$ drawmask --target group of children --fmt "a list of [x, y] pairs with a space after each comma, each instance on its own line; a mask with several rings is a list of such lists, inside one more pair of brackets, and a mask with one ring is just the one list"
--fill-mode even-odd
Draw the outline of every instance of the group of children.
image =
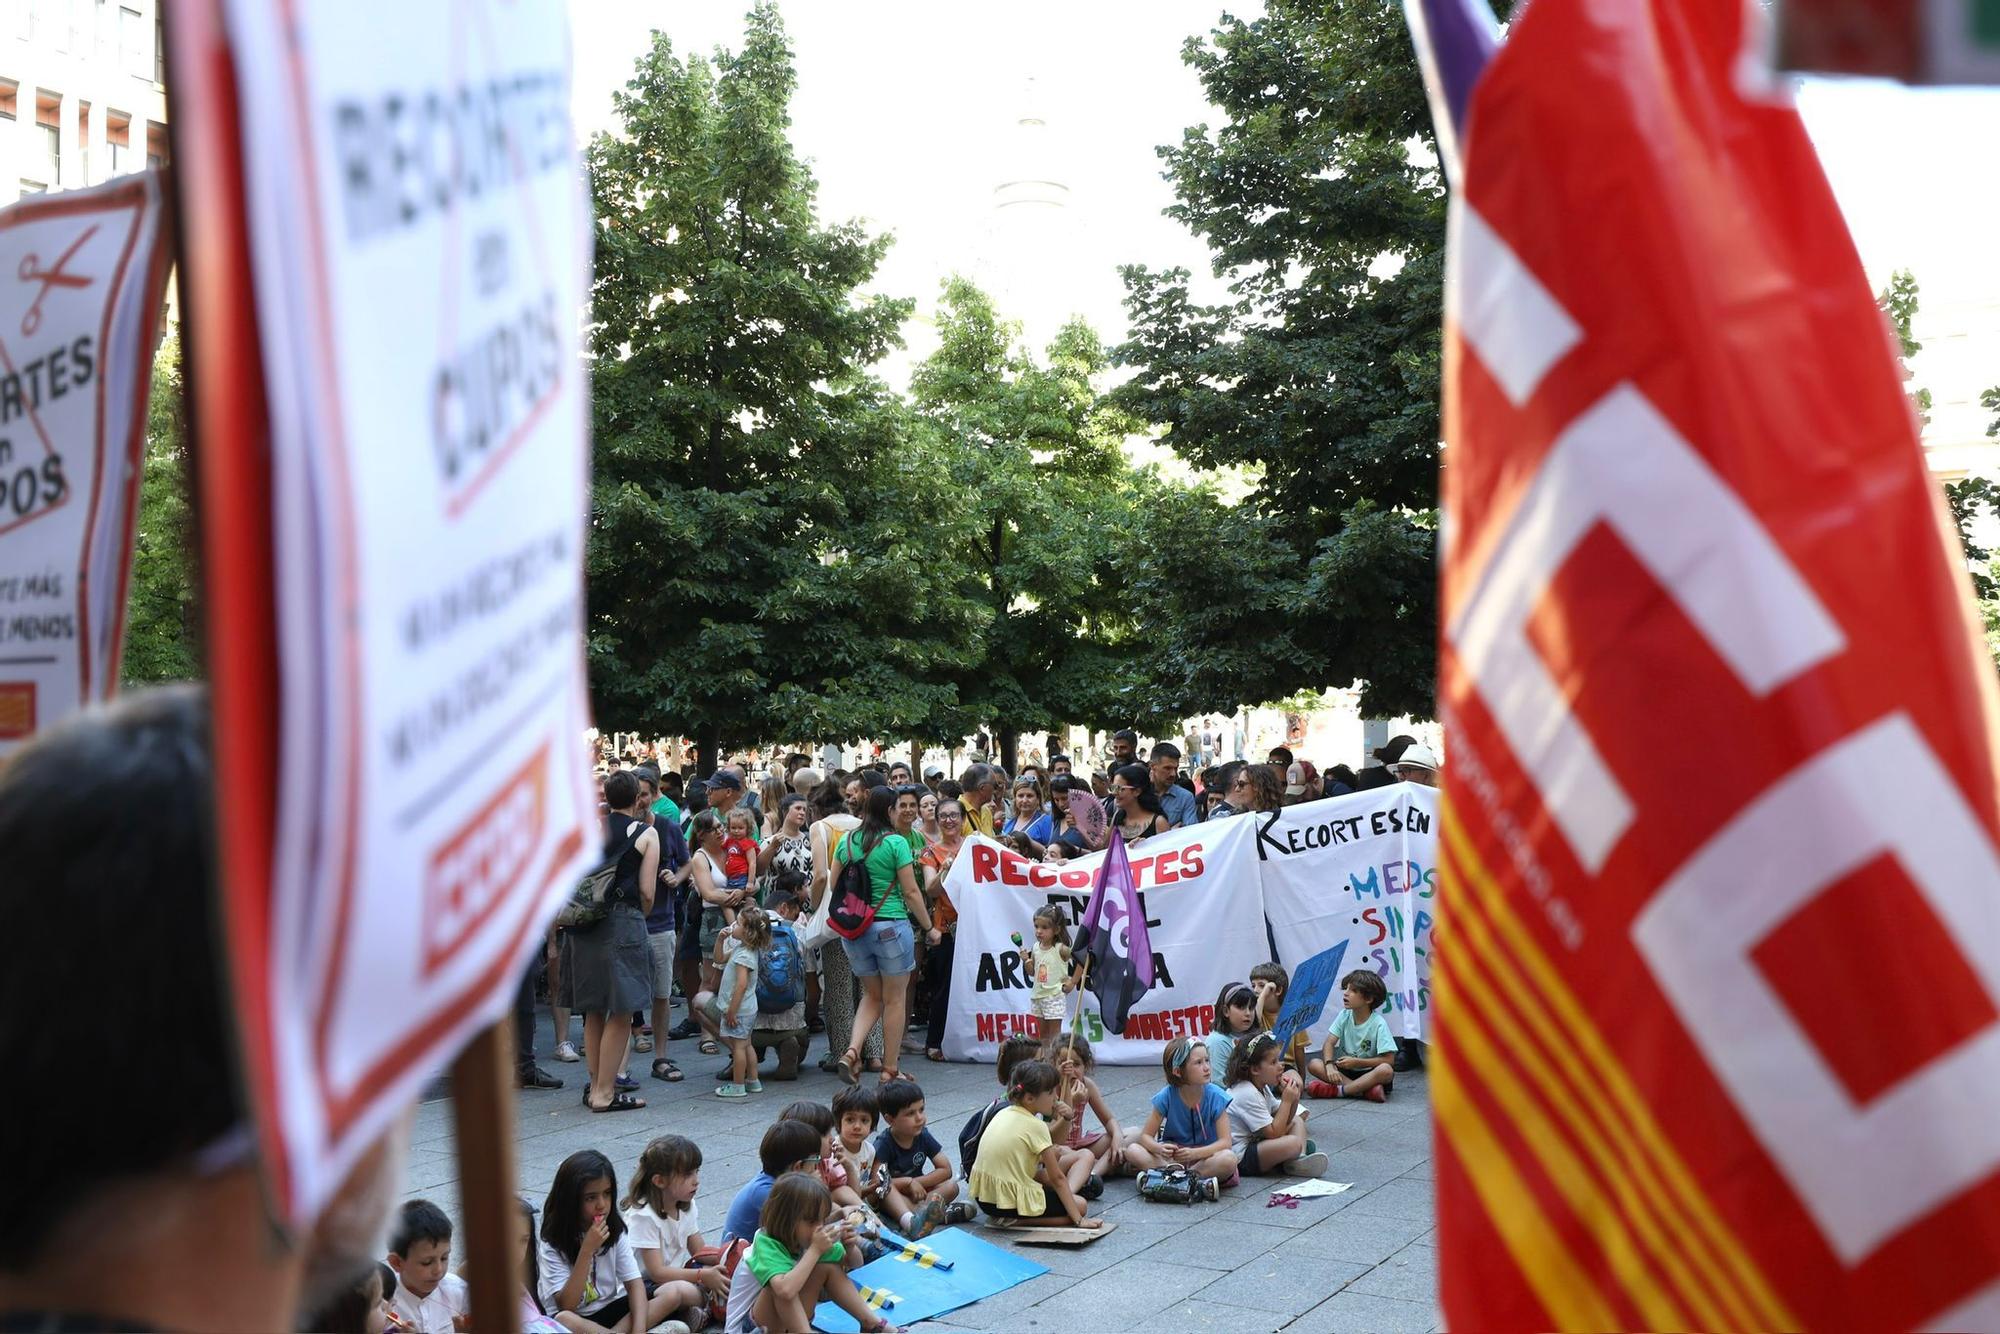
[[[1177, 1180], [1184, 1199], [1215, 1199], [1244, 1175], [1320, 1176], [1328, 1164], [1309, 1136], [1304, 1097], [1385, 1098], [1393, 1083], [1396, 1045], [1382, 1012], [1388, 996], [1380, 976], [1358, 969], [1341, 980], [1343, 1009], [1314, 1057], [1303, 1037], [1281, 1044], [1272, 1032], [1289, 979], [1278, 965], [1259, 965], [1248, 982], [1223, 988], [1208, 1038], [1178, 1037], [1162, 1052], [1163, 1085], [1136, 1131], [1121, 1126], [1097, 1086], [1091, 1044], [1074, 1033], [1019, 1034], [1003, 1043], [995, 1066], [1004, 1094], [972, 1117], [958, 1137], [962, 1174], [928, 1127], [923, 1090], [907, 1079], [841, 1089], [830, 1105], [796, 1101], [763, 1133], [758, 1174], [737, 1192], [713, 1248], [701, 1232], [696, 1204], [703, 1156], [692, 1140], [670, 1134], [648, 1142], [621, 1196], [613, 1163], [595, 1149], [573, 1153], [560, 1165], [540, 1215], [522, 1200], [518, 1238], [526, 1281], [519, 1296], [524, 1331], [693, 1331], [719, 1319], [727, 1332], [806, 1329], [819, 1301], [835, 1301], [867, 1330], [891, 1329], [847, 1274], [890, 1246], [984, 1214], [1004, 1225], [1102, 1227], [1087, 1211], [1109, 1175], [1134, 1171], [1144, 1193]], [[361, 1278], [318, 1328], [369, 1332], [469, 1330], [467, 1283], [449, 1270], [452, 1223], [435, 1205], [418, 1199], [404, 1204], [391, 1233], [387, 1262]], [[1023, 951], [1061, 978], [1061, 926], [1036, 918], [1037, 945]], [[733, 923], [749, 948], [762, 926], [753, 910]], [[755, 979], [725, 977], [725, 1008]]]

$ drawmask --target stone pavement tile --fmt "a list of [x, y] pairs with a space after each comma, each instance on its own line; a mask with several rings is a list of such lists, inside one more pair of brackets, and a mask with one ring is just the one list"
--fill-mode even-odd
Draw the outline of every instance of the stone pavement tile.
[[998, 1322], [1015, 1316], [1036, 1304], [1068, 1292], [1076, 1281], [1073, 1277], [1055, 1274], [1044, 1274], [992, 1296], [926, 1323], [952, 1324], [962, 1328], [988, 1329]]
[[1434, 1220], [1434, 1184], [1430, 1181], [1399, 1178], [1372, 1189], [1350, 1207], [1355, 1214], [1377, 1214], [1420, 1221], [1430, 1225]]
[[1150, 1323], [1152, 1328], [1177, 1334], [1183, 1331], [1216, 1331], [1231, 1334], [1269, 1334], [1280, 1329], [1288, 1317], [1274, 1312], [1255, 1310], [1197, 1299], [1181, 1303], [1160, 1313]]
[[1274, 1249], [1221, 1277], [1196, 1294], [1199, 1299], [1280, 1314], [1287, 1319], [1306, 1312], [1343, 1287], [1350, 1280], [1366, 1271], [1367, 1267], [1315, 1256], [1303, 1257]]
[[1153, 1262], [1141, 1257], [1127, 1260], [1073, 1283], [1067, 1290], [1022, 1314], [1029, 1316], [1057, 1315], [1070, 1330], [1113, 1331], [1141, 1327], [1168, 1328], [1160, 1313], [1188, 1298], [1215, 1279], [1215, 1271]]
[[1343, 1291], [1317, 1306], [1285, 1328], [1287, 1334], [1347, 1334], [1351, 1331], [1364, 1330], [1376, 1334], [1425, 1334], [1437, 1324], [1437, 1313], [1427, 1304]]
[[1410, 1301], [1435, 1306], [1438, 1300], [1437, 1254], [1434, 1248], [1420, 1244], [1412, 1244], [1403, 1248], [1352, 1282], [1346, 1290]]
[[1429, 1225], [1402, 1219], [1342, 1213], [1321, 1221], [1275, 1249], [1272, 1254], [1287, 1258], [1317, 1257], [1336, 1260], [1347, 1264], [1372, 1267], [1429, 1231]]
[[1147, 1261], [1181, 1264], [1227, 1272], [1246, 1264], [1294, 1235], [1286, 1229], [1242, 1222], [1233, 1218], [1211, 1217], [1162, 1240], [1142, 1253]]

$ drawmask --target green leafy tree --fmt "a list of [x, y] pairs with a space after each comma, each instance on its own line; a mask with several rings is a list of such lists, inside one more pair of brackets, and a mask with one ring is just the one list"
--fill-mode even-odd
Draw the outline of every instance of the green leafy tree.
[[1904, 381], [1911, 386], [1909, 392], [1920, 426], [1928, 425], [1933, 399], [1930, 389], [1914, 386], [1914, 373], [1908, 362], [1922, 350], [1922, 343], [1914, 337], [1913, 325], [1920, 306], [1920, 289], [1912, 271], [1903, 269], [1892, 272], [1889, 285], [1877, 294], [1878, 304], [1890, 322], [1897, 339]]
[[141, 485], [132, 574], [129, 586], [122, 677], [129, 685], [195, 679], [202, 674], [197, 582], [200, 575], [195, 560], [180, 352], [177, 335], [170, 334], [156, 352], [148, 406], [145, 466]]
[[1136, 423], [1097, 391], [1109, 360], [1098, 336], [1080, 320], [1060, 329], [1039, 363], [1018, 346], [1018, 327], [1002, 318], [987, 295], [962, 277], [946, 281], [938, 312], [939, 348], [913, 371], [910, 396], [948, 465], [960, 521], [938, 548], [960, 595], [981, 607], [980, 645], [954, 676], [968, 718], [994, 728], [1002, 766], [1015, 768], [1017, 733], [1061, 721], [1102, 725], [1151, 720], [1159, 716], [1144, 682], [1129, 604], [1115, 578], [1116, 556], [1132, 534], [1133, 475], [1120, 446]]
[[938, 734], [954, 718], [955, 692], [940, 666], [964, 653], [972, 621], [921, 560], [922, 525], [951, 508], [908, 412], [864, 372], [892, 346], [911, 303], [856, 294], [873, 276], [889, 242], [852, 223], [827, 225], [816, 216], [816, 183], [788, 140], [794, 61], [775, 7], [761, 3], [748, 16], [741, 50], [681, 58], [658, 32], [627, 88], [613, 97], [622, 128], [591, 143], [588, 159], [597, 220], [593, 323], [594, 524], [588, 556], [590, 672], [598, 716], [624, 726], [694, 735], [704, 773], [721, 747], [774, 737]]
[[[1222, 671], [1187, 661], [1175, 674], [1190, 690], [1183, 704], [1207, 709], [1362, 680], [1362, 706], [1372, 714], [1430, 713], [1434, 698], [1437, 475], [1445, 196], [1425, 101], [1400, 6], [1391, 0], [1272, 0], [1253, 22], [1225, 15], [1207, 38], [1187, 41], [1183, 54], [1226, 119], [1219, 128], [1197, 125], [1160, 152], [1178, 200], [1168, 211], [1206, 241], [1231, 297], [1216, 306], [1196, 302], [1185, 270], [1124, 269], [1131, 333], [1114, 358], [1137, 372], [1117, 396], [1187, 461], [1205, 468], [1246, 468], [1257, 481], [1246, 501], [1194, 544], [1203, 551], [1255, 551], [1240, 597], [1175, 625], [1177, 652], [1231, 665]], [[1252, 631], [1259, 651], [1242, 649]]]

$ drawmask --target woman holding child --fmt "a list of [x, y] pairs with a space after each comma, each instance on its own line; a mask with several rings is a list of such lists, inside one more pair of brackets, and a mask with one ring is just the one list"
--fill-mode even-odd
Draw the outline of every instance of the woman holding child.
[[641, 818], [640, 784], [630, 771], [618, 770], [605, 778], [605, 796], [609, 812], [604, 856], [619, 858], [614, 882], [606, 895], [610, 915], [591, 926], [569, 928], [566, 966], [572, 1007], [585, 1013], [586, 1054], [592, 1079], [583, 1099], [593, 1112], [635, 1111], [646, 1104], [615, 1084], [625, 1063], [633, 1013], [650, 1005], [652, 998], [650, 956], [644, 916], [652, 907], [661, 847], [657, 832]]

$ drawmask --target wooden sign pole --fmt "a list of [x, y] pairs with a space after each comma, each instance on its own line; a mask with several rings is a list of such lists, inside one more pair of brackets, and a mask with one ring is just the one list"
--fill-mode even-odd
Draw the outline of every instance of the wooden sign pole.
[[500, 1334], [518, 1334], [522, 1254], [513, 1241], [518, 1211], [516, 1184], [514, 1094], [514, 1042], [511, 1015], [475, 1037], [452, 1064], [454, 1127], [459, 1172], [461, 1225], [465, 1241], [470, 1304], [476, 1329]]

